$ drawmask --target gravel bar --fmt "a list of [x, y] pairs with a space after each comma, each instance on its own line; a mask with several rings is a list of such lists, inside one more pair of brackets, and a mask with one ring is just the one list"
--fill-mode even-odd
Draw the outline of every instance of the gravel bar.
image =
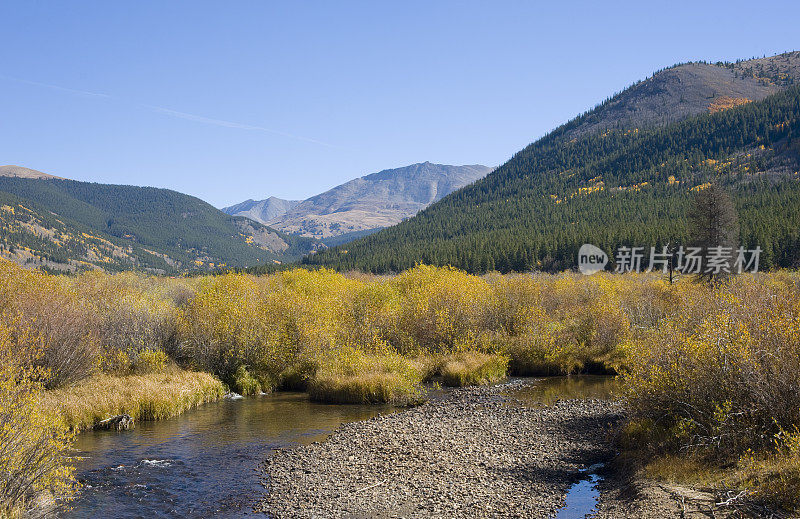
[[276, 451], [264, 464], [264, 484], [268, 490], [258, 509], [275, 518], [410, 518], [551, 517], [564, 505], [567, 489], [582, 477], [580, 470], [613, 457], [608, 434], [623, 416], [620, 403], [600, 400], [560, 400], [549, 406], [529, 406], [513, 397], [513, 389], [536, 381], [514, 381], [500, 386], [460, 388], [444, 398], [404, 411], [374, 417], [369, 420], [341, 425], [326, 441]]

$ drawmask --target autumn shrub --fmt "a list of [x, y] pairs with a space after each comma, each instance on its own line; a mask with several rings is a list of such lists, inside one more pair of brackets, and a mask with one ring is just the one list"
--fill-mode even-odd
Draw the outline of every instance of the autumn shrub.
[[631, 408], [636, 414], [672, 424], [686, 445], [710, 449], [721, 455], [738, 453], [767, 441], [781, 428], [790, 428], [800, 423], [800, 394], [796, 390], [800, 382], [800, 293], [795, 285], [777, 282], [760, 275], [739, 277], [725, 287], [705, 288], [702, 313], [688, 301], [690, 312], [662, 319], [659, 325], [629, 342], [625, 349], [628, 369], [624, 378]]
[[[92, 332], [102, 351], [104, 360], [113, 361], [108, 367], [122, 375], [126, 366], [130, 369], [137, 369], [137, 358], [141, 353], [147, 356], [149, 352], [161, 350], [173, 350], [177, 335], [176, 325], [177, 311], [175, 296], [176, 285], [174, 281], [131, 273], [123, 273], [111, 275], [97, 272], [86, 272], [72, 279], [71, 287], [84, 303], [91, 315], [93, 325]], [[124, 356], [128, 356], [128, 362], [123, 361]]]
[[296, 364], [315, 359], [347, 343], [349, 334], [344, 331], [354, 287], [357, 283], [331, 271], [316, 271], [294, 270], [263, 278], [237, 274], [230, 274], [206, 280], [199, 286], [197, 293], [180, 311], [178, 321], [180, 340], [177, 356], [188, 360], [193, 366], [215, 373], [231, 386], [235, 385], [236, 372], [242, 366], [263, 383], [268, 380], [273, 386]]
[[19, 329], [27, 330], [26, 334], [15, 339], [19, 351], [39, 351], [35, 362], [47, 372], [46, 387], [54, 387], [84, 378], [95, 372], [99, 366], [99, 344], [93, 331], [96, 324], [91, 313], [76, 291], [71, 288], [67, 279], [38, 272], [26, 270], [6, 260], [0, 260], [0, 309], [3, 320], [7, 323], [15, 323]]
[[[278, 348], [282, 338], [288, 335], [281, 328], [280, 317], [264, 293], [263, 288], [251, 277], [235, 274], [231, 274], [205, 280], [194, 297], [181, 309], [178, 319], [178, 326], [181, 338], [176, 354], [194, 367], [212, 372], [232, 387], [236, 385], [236, 373], [242, 365], [249, 371], [267, 371], [280, 361]], [[286, 341], [284, 355], [293, 347], [290, 341]]]
[[621, 359], [619, 347], [630, 332], [630, 322], [622, 303], [622, 287], [626, 285], [610, 275], [582, 276], [562, 274], [553, 276], [544, 275], [530, 276], [504, 276], [493, 282], [494, 302], [491, 313], [492, 328], [502, 331], [500, 341], [510, 359], [510, 372], [516, 375], [554, 375], [580, 372], [613, 373]]
[[45, 493], [67, 499], [71, 496], [76, 487], [73, 470], [69, 463], [68, 457], [73, 438], [65, 427], [40, 405], [40, 397], [43, 393], [42, 377], [45, 373], [40, 369], [28, 366], [22, 361], [28, 353], [17, 351], [13, 337], [25, 332], [15, 331], [0, 323], [0, 517], [13, 516], [33, 504], [38, 496]]
[[168, 356], [163, 350], [153, 349], [143, 349], [138, 351], [132, 365], [132, 371], [139, 374], [144, 374], [154, 372], [163, 372], [167, 367], [170, 361]]
[[397, 288], [401, 301], [396, 331], [390, 343], [401, 353], [412, 354], [421, 352], [434, 353], [445, 353], [459, 350], [474, 345], [482, 330], [491, 289], [485, 280], [450, 267], [441, 268], [419, 265], [393, 278], [390, 283]]
[[783, 506], [777, 496], [790, 488], [800, 493], [800, 479], [796, 478], [797, 457], [780, 454], [784, 447], [776, 448], [774, 439], [800, 426], [800, 301], [800, 289], [795, 276], [783, 274], [739, 275], [724, 284], [715, 286], [681, 283], [672, 288], [673, 296], [679, 301], [679, 305], [667, 304], [669, 309], [655, 325], [637, 330], [623, 348], [626, 368], [623, 375], [623, 386], [635, 433], [625, 432], [629, 446], [653, 455], [677, 454], [695, 457], [717, 465], [738, 467], [737, 473], [746, 474], [733, 483], [751, 487], [753, 494]]
[[262, 392], [262, 387], [259, 381], [248, 372], [245, 366], [241, 365], [237, 369], [234, 375], [232, 390], [242, 395], [254, 395]]

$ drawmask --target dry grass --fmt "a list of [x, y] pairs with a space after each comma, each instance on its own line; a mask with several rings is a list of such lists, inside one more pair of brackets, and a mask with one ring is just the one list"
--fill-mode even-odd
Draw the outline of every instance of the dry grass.
[[508, 368], [508, 358], [503, 356], [486, 354], [478, 352], [466, 352], [447, 356], [443, 359], [440, 370], [443, 384], [447, 386], [458, 387], [473, 385], [482, 385], [497, 382], [506, 376]]
[[698, 488], [732, 490], [745, 493], [741, 501], [742, 506], [754, 505], [762, 510], [782, 511], [791, 514], [800, 511], [800, 458], [788, 452], [776, 452], [771, 454], [747, 455], [734, 462], [724, 463], [714, 460], [686, 454], [678, 455], [666, 454], [648, 458], [643, 468], [644, 475], [651, 479], [662, 482]]
[[224, 386], [219, 380], [210, 374], [170, 368], [163, 372], [118, 377], [99, 374], [72, 385], [44, 393], [42, 399], [45, 407], [51, 409], [54, 415], [61, 417], [65, 424], [74, 429], [82, 429], [91, 427], [101, 420], [117, 414], [128, 414], [136, 420], [154, 420], [172, 417], [198, 405], [218, 399], [224, 395]]
[[421, 396], [419, 388], [415, 381], [397, 373], [372, 372], [349, 376], [333, 374], [329, 375], [323, 374], [317, 376], [311, 383], [308, 388], [309, 395], [312, 400], [328, 403], [353, 404], [379, 404], [386, 403], [394, 405], [411, 405], [421, 402]]
[[324, 362], [309, 383], [308, 390], [310, 396], [313, 400], [330, 403], [368, 404], [383, 403], [398, 405], [412, 405], [420, 402], [422, 398], [421, 389], [422, 374], [415, 363], [396, 354], [366, 355], [355, 350], [349, 350], [343, 355]]

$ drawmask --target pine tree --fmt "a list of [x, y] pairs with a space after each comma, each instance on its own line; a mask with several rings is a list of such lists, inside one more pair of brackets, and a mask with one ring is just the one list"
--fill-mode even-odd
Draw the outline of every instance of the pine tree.
[[[732, 264], [733, 254], [739, 242], [739, 229], [737, 213], [734, 204], [727, 192], [715, 182], [708, 187], [699, 191], [695, 196], [687, 213], [690, 236], [692, 246], [701, 247], [708, 259], [711, 248], [723, 248], [730, 252], [726, 254], [728, 261], [728, 265]], [[711, 282], [717, 281], [729, 275], [723, 270], [716, 272], [706, 269], [700, 274], [699, 279]]]

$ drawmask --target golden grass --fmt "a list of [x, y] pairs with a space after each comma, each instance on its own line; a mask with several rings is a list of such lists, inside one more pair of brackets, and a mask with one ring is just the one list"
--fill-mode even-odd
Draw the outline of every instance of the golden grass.
[[308, 385], [308, 393], [312, 400], [329, 403], [367, 404], [386, 403], [397, 405], [412, 405], [420, 402], [422, 398], [421, 389], [422, 375], [416, 364], [399, 355], [388, 353], [380, 355], [367, 355], [355, 350], [344, 349], [344, 355], [328, 360], [318, 369]]
[[43, 405], [63, 420], [65, 424], [74, 429], [90, 428], [103, 419], [120, 414], [128, 414], [136, 420], [154, 420], [172, 417], [201, 404], [221, 398], [225, 392], [223, 384], [215, 377], [207, 373], [187, 371], [172, 367], [164, 372], [117, 377], [102, 374], [96, 375], [70, 386], [45, 392], [42, 397]]
[[664, 455], [656, 457], [646, 464], [644, 468], [644, 473], [648, 478], [672, 484], [681, 484], [702, 487], [708, 487], [718, 485], [723, 475], [722, 471], [714, 465], [691, 456]]
[[440, 370], [443, 384], [447, 386], [458, 387], [473, 385], [482, 385], [496, 382], [504, 378], [507, 373], [509, 361], [507, 357], [476, 352], [466, 352], [447, 356], [443, 359]]
[[376, 404], [385, 403], [395, 405], [411, 405], [421, 402], [421, 396], [417, 381], [397, 373], [370, 372], [351, 376], [341, 375], [318, 375], [311, 383], [308, 388], [309, 395], [312, 400], [328, 403], [355, 404]]

